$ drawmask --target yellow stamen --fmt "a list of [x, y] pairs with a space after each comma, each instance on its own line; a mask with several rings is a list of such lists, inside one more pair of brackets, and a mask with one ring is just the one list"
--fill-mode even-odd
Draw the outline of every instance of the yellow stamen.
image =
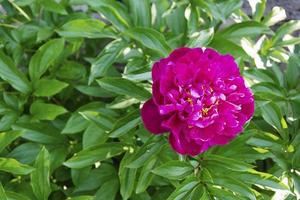
[[202, 113], [205, 115], [207, 115], [209, 110], [211, 109], [209, 108], [202, 108]]
[[191, 98], [187, 98], [187, 100], [185, 100], [191, 104], [189, 105], [193, 105], [193, 102]]

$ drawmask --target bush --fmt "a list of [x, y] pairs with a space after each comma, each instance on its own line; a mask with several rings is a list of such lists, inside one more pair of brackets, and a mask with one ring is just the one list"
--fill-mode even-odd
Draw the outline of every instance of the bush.
[[[121, 1], [101, 0], [38, 0], [0, 0], [2, 16], [0, 26], [0, 66], [1, 88], [0, 111], [1, 117], [0, 132], [0, 200], [27, 200], [67, 199], [78, 200], [107, 200], [111, 199], [158, 200], [255, 199], [300, 199], [300, 140], [299, 123], [300, 113], [299, 48], [300, 38], [293, 33], [300, 29], [300, 21], [285, 21], [285, 10], [277, 7], [264, 15], [266, 0], [253, 2], [252, 16], [247, 15], [241, 8], [243, 0], [187, 0], [179, 1], [157, 0], [127, 0]], [[150, 134], [144, 127], [140, 117], [140, 107], [151, 95], [151, 68], [154, 62], [167, 55], [174, 49], [182, 46], [193, 47], [211, 47], [224, 54], [229, 53], [234, 56], [243, 75], [251, 87], [255, 97], [256, 108], [254, 117], [246, 126], [244, 132], [228, 145], [211, 148], [204, 153], [194, 157], [178, 155], [170, 146], [167, 140], [168, 134], [158, 136]]]

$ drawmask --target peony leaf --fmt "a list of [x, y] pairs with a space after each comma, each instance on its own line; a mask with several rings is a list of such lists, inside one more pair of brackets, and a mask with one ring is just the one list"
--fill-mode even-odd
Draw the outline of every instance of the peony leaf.
[[68, 86], [68, 84], [64, 82], [53, 79], [43, 79], [45, 78], [38, 80], [35, 84], [34, 91], [34, 95], [39, 97], [43, 96], [44, 97], [49, 97], [54, 95], [58, 93], [62, 90]]
[[139, 148], [131, 157], [131, 159], [126, 167], [131, 168], [138, 168], [142, 166], [148, 160], [152, 159], [161, 149], [164, 143], [163, 139], [160, 137], [153, 137], [149, 139], [148, 140], [148, 141]]
[[31, 80], [35, 81], [39, 79], [47, 70], [61, 54], [63, 50], [64, 46], [64, 39], [54, 39], [49, 41], [40, 47], [36, 53], [34, 54], [30, 60], [29, 67], [29, 73]]
[[36, 170], [31, 174], [31, 185], [34, 193], [37, 199], [43, 200], [47, 200], [51, 192], [50, 179], [50, 156], [48, 152], [44, 146], [38, 155], [36, 160], [35, 165]]
[[[221, 156], [217, 155], [210, 155], [212, 154], [208, 155], [204, 158], [204, 162], [210, 165], [220, 165], [228, 169], [235, 171], [247, 171], [253, 168], [253, 166], [244, 162], [240, 161], [234, 159]], [[208, 168], [210, 167], [205, 166]]]
[[248, 22], [243, 22], [234, 24], [224, 29], [216, 34], [216, 36], [221, 37], [228, 39], [238, 39], [243, 37], [247, 37], [256, 36], [262, 34], [272, 34], [272, 31], [266, 26], [258, 22], [252, 21], [246, 21]]
[[123, 78], [119, 78], [105, 77], [106, 78], [98, 79], [97, 81], [100, 86], [109, 91], [119, 94], [123, 95], [127, 95], [131, 97], [133, 97], [139, 100], [144, 101], [150, 98], [151, 96], [151, 94], [146, 90], [144, 88], [137, 85], [133, 82]]
[[34, 168], [28, 165], [23, 164], [14, 159], [10, 158], [0, 158], [0, 171], [8, 172], [17, 175], [25, 175], [30, 174], [33, 170], [34, 172]]
[[3, 200], [8, 200], [8, 198], [6, 194], [5, 195], [5, 191], [3, 187], [1, 181], [0, 183], [0, 199]]
[[[189, 177], [191, 178], [187, 178], [182, 184], [178, 186], [174, 192], [169, 196], [167, 200], [173, 200], [188, 199], [188, 196], [191, 195], [192, 192], [200, 183], [199, 179], [195, 177]], [[199, 195], [198, 197], [202, 196], [198, 194]]]
[[179, 180], [184, 178], [192, 173], [194, 169], [190, 164], [184, 162], [178, 161], [169, 161], [156, 168], [153, 170], [151, 171], [155, 174], [164, 177], [168, 179], [175, 180]]
[[107, 143], [98, 145], [90, 147], [89, 147], [77, 153], [72, 157], [64, 163], [64, 165], [70, 168], [81, 168], [92, 165], [99, 161], [105, 160], [120, 154], [124, 152], [124, 149], [125, 145], [121, 143]]
[[16, 139], [22, 135], [22, 131], [7, 131], [9, 132], [4, 132], [0, 133], [0, 152], [2, 152], [5, 148], [7, 146], [11, 143]]
[[105, 23], [95, 19], [76, 19], [66, 23], [60, 28], [57, 31], [58, 34], [63, 37], [70, 38], [82, 38], [80, 37], [87, 38], [115, 38], [115, 33], [111, 30], [106, 27]]
[[1, 50], [0, 53], [0, 78], [8, 82], [12, 87], [21, 92], [26, 94], [30, 92], [31, 91], [31, 87], [26, 77], [15, 65], [13, 61], [10, 57], [6, 56]]
[[167, 43], [163, 35], [157, 31], [153, 29], [148, 28], [144, 28], [138, 27], [139, 28], [134, 28], [130, 29], [124, 33], [133, 39], [141, 43], [143, 46], [158, 52], [161, 56], [167, 56], [171, 50], [171, 49]]

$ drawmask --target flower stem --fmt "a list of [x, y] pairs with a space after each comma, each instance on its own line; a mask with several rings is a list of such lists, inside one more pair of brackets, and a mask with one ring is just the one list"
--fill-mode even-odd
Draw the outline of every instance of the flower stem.
[[184, 162], [185, 160], [186, 162], [186, 156], [184, 155], [178, 154], [179, 158], [179, 160]]

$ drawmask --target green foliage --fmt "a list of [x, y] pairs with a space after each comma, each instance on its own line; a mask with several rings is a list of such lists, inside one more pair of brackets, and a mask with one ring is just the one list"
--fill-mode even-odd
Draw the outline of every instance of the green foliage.
[[[243, 0], [185, 0], [179, 1], [157, 0], [60, 0], [0, 0], [1, 9], [0, 38], [0, 200], [112, 200], [116, 199], [147, 200], [195, 200], [230, 199], [253, 200], [284, 199], [295, 200], [300, 198], [300, 69], [300, 39], [299, 35], [300, 21], [296, 20], [286, 21], [284, 8], [274, 7], [268, 14], [265, 10], [267, 0], [249, 1], [253, 13], [249, 16], [241, 8]], [[151, 135], [143, 126], [140, 116], [140, 107], [151, 95], [151, 68], [154, 62], [170, 53], [174, 49], [182, 46], [197, 47], [211, 47], [223, 53], [230, 53], [235, 57], [241, 71], [254, 92], [256, 103], [255, 115], [245, 128], [244, 132], [229, 144], [221, 147], [215, 147], [204, 153], [195, 157], [178, 156], [169, 145], [166, 135]]]

